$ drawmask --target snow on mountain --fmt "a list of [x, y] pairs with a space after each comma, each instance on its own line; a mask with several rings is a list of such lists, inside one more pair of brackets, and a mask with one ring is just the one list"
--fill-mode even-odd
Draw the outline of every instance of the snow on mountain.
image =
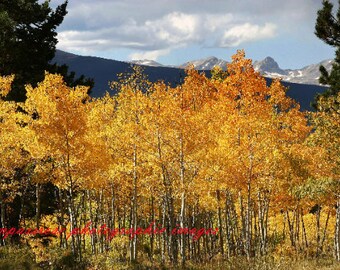
[[273, 74], [273, 76], [279, 75], [280, 76], [284, 75], [288, 75], [288, 72], [286, 71], [281, 69], [278, 64], [274, 59], [270, 57], [266, 57], [264, 60], [260, 61], [255, 61], [253, 64], [254, 69], [264, 75], [269, 74]]
[[213, 69], [214, 66], [219, 66], [224, 70], [226, 70], [226, 66], [228, 62], [224, 60], [220, 59], [217, 58], [212, 56], [207, 58], [187, 62], [177, 67], [181, 68], [185, 68], [189, 65], [193, 65], [195, 69], [200, 70], [209, 70]]
[[[96, 97], [100, 97], [104, 96], [108, 89], [108, 81], [114, 81], [118, 80], [117, 74], [131, 71], [129, 63], [96, 57], [75, 55], [57, 50], [55, 57], [51, 63], [56, 63], [60, 65], [66, 64], [70, 70], [75, 72], [76, 76], [84, 75], [86, 77], [94, 79], [95, 85], [90, 96]], [[289, 87], [288, 95], [292, 98], [299, 102], [301, 106], [301, 110], [310, 110], [312, 109], [310, 105], [316, 94], [324, 92], [327, 88], [316, 85], [300, 84], [287, 82], [283, 82], [284, 86]], [[162, 81], [173, 86], [177, 86], [185, 74], [183, 69], [165, 67], [150, 67], [146, 66], [144, 71], [152, 82]], [[308, 69], [317, 70], [319, 65], [315, 65], [315, 67], [311, 66], [302, 69], [294, 76], [297, 78], [302, 78], [305, 73], [310, 72]], [[323, 62], [326, 67], [330, 67], [331, 62]], [[117, 94], [113, 91], [110, 91], [110, 94]]]
[[317, 64], [309, 65], [300, 69], [284, 69], [286, 70], [281, 69], [275, 60], [270, 57], [268, 57], [263, 60], [254, 62], [254, 66], [255, 70], [267, 77], [274, 78], [280, 78], [285, 81], [296, 83], [309, 84], [314, 84], [319, 85], [319, 79], [320, 73], [319, 68], [322, 64], [329, 72], [332, 67], [333, 60], [325, 60]]
[[283, 80], [296, 83], [311, 84], [319, 84], [320, 71], [319, 70], [320, 65], [324, 66], [328, 72], [330, 72], [332, 67], [333, 61], [328, 59], [316, 64], [309, 65], [301, 69], [293, 70], [287, 70], [288, 72], [288, 76], [284, 77]]
[[163, 65], [153, 60], [149, 60], [146, 59], [142, 60], [133, 60], [128, 63], [130, 63], [138, 65], [148, 66], [152, 66], [157, 67], [163, 66]]
[[[259, 72], [266, 77], [273, 78], [280, 78], [284, 81], [305, 84], [309, 84], [320, 85], [318, 80], [320, 75], [319, 68], [322, 64], [329, 72], [332, 66], [333, 60], [325, 60], [317, 64], [309, 65], [300, 69], [282, 69], [275, 60], [271, 57], [267, 57], [261, 61], [255, 61], [253, 64], [255, 70]], [[177, 67], [184, 68], [188, 66], [188, 64], [193, 64], [196, 70], [211, 70], [215, 66], [219, 66], [225, 71], [228, 62], [224, 60], [213, 57], [206, 58], [188, 62]]]
[[[260, 61], [255, 61], [253, 64], [255, 70], [259, 72], [266, 77], [273, 78], [280, 78], [284, 81], [295, 83], [307, 84], [320, 85], [318, 80], [320, 75], [319, 68], [322, 64], [329, 72], [332, 66], [333, 60], [325, 60], [319, 63], [309, 65], [300, 69], [284, 69], [280, 68], [279, 64], [271, 57], [267, 57]], [[206, 58], [190, 61], [176, 67], [184, 69], [189, 65], [193, 65], [195, 69], [200, 70], [211, 70], [214, 66], [218, 66], [225, 70], [227, 66], [228, 62], [222, 59], [211, 56]], [[164, 66], [159, 63], [152, 60], [137, 60], [135, 61], [131, 61], [130, 63], [141, 65], [159, 67]]]

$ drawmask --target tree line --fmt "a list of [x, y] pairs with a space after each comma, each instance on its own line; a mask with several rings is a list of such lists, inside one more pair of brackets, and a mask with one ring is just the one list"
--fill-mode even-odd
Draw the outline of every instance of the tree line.
[[[134, 66], [130, 74], [121, 74], [118, 81], [111, 83], [111, 88], [119, 91], [118, 95], [92, 99], [87, 94], [88, 87], [68, 87], [60, 75], [46, 73], [44, 80], [35, 87], [26, 86], [27, 98], [25, 102], [6, 101], [5, 97], [9, 92], [13, 76], [1, 77], [0, 166], [1, 185], [0, 192], [1, 227], [55, 227], [67, 229], [51, 240], [51, 244], [70, 250], [80, 262], [90, 254], [104, 253], [115, 250], [123, 261], [137, 261], [144, 258], [161, 262], [184, 265], [188, 261], [207, 261], [215, 257], [243, 256], [250, 258], [278, 252], [310, 252], [316, 256], [333, 253], [340, 260], [339, 133], [339, 107], [340, 95], [320, 98], [318, 112], [301, 112], [297, 103], [286, 95], [286, 90], [277, 79], [269, 87], [261, 75], [254, 71], [251, 60], [246, 59], [243, 51], [237, 51], [226, 71], [215, 68], [211, 79], [190, 68], [182, 84], [172, 88], [162, 82], [150, 83], [140, 67]], [[67, 234], [76, 228], [97, 228], [104, 224], [109, 228], [128, 228], [135, 231], [139, 228], [166, 228], [163, 234], [120, 236], [110, 239], [109, 234], [72, 234], [68, 239]], [[217, 234], [205, 234], [197, 240], [190, 233], [172, 234], [174, 228], [203, 229], [216, 228]], [[50, 209], [43, 209], [42, 198], [47, 195], [45, 202]], [[11, 239], [1, 239], [1, 245], [7, 245]]]

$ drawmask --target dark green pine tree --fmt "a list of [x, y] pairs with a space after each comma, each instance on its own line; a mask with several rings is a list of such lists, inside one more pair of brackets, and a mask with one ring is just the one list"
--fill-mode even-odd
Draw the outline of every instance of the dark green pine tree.
[[44, 72], [47, 71], [54, 73], [59, 73], [65, 77], [71, 87], [76, 83], [87, 85], [93, 88], [93, 80], [82, 77], [75, 81], [74, 74], [68, 74], [68, 68], [49, 64], [55, 54], [57, 41], [57, 34], [56, 29], [62, 22], [66, 14], [67, 0], [53, 10], [50, 8], [48, 0], [42, 3], [37, 0], [0, 0], [0, 74], [3, 75], [15, 74], [12, 90], [8, 98], [13, 100], [20, 101], [25, 100], [25, 84], [31, 84], [34, 86], [44, 78]]
[[315, 32], [316, 36], [322, 40], [327, 44], [336, 48], [336, 56], [333, 63], [331, 72], [328, 72], [324, 66], [320, 66], [321, 75], [318, 81], [322, 84], [329, 85], [329, 89], [322, 96], [330, 96], [335, 95], [339, 92], [340, 86], [340, 0], [339, 1], [339, 8], [336, 14], [333, 14], [333, 4], [327, 0], [323, 0], [323, 8], [318, 11], [316, 23], [315, 28]]
[[25, 100], [25, 94], [24, 85], [29, 83], [33, 85], [42, 80], [44, 76], [44, 72], [48, 67], [48, 63], [54, 56], [57, 39], [56, 29], [62, 22], [66, 13], [67, 1], [61, 5], [57, 7], [55, 11], [50, 8], [48, 1], [41, 4], [36, 0], [2, 0], [0, 3], [0, 28], [1, 32], [0, 51], [0, 74], [4, 75], [15, 74], [15, 79], [11, 98], [17, 100]]

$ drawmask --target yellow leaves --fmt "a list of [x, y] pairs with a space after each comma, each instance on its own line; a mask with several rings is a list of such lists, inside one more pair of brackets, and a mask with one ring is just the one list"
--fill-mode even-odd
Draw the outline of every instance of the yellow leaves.
[[328, 177], [333, 179], [335, 183], [334, 188], [338, 192], [340, 192], [339, 179], [340, 169], [340, 96], [340, 91], [338, 94], [333, 96], [319, 98], [317, 105], [319, 111], [310, 114], [312, 123], [314, 124], [314, 129], [309, 137], [308, 142], [309, 146], [314, 148], [317, 152], [312, 156], [321, 160], [316, 164], [322, 164], [322, 169], [317, 167], [316, 167], [315, 171], [318, 177]]
[[[246, 59], [244, 51], [238, 51], [229, 65], [227, 73], [216, 69], [214, 77], [210, 79], [189, 68], [183, 84], [174, 88], [161, 82], [151, 83], [137, 66], [133, 66], [132, 73], [120, 75], [118, 82], [111, 83], [111, 87], [119, 92], [117, 96], [90, 100], [85, 87], [69, 88], [60, 76], [46, 73], [46, 79], [35, 87], [27, 86], [27, 99], [24, 108], [31, 118], [26, 120], [23, 115], [16, 113], [17, 104], [0, 102], [0, 118], [7, 120], [1, 122], [1, 158], [11, 157], [5, 167], [11, 167], [21, 156], [15, 151], [8, 155], [9, 146], [17, 145], [17, 139], [29, 150], [32, 158], [36, 161], [35, 178], [37, 182], [52, 181], [62, 187], [67, 187], [71, 180], [85, 188], [103, 189], [114, 184], [116, 196], [125, 203], [132, 198], [133, 184], [138, 189], [138, 198], [147, 200], [150, 195], [161, 198], [171, 195], [177, 201], [184, 192], [189, 203], [199, 199], [202, 206], [208, 209], [216, 208], [215, 193], [217, 189], [246, 192], [251, 182], [251, 196], [255, 196], [258, 190], [267, 190], [269, 195], [287, 201], [291, 199], [285, 190], [300, 184], [306, 177], [306, 171], [323, 176], [331, 165], [318, 168], [316, 155], [303, 143], [311, 131], [304, 113], [300, 113], [298, 104], [286, 96], [286, 90], [277, 79], [268, 88], [265, 79], [253, 69], [251, 59]], [[312, 136], [320, 140], [333, 135], [326, 145], [336, 149], [338, 140], [328, 127], [337, 127], [338, 115], [334, 109], [332, 114], [318, 113], [314, 121], [327, 130], [322, 136], [316, 131]], [[2, 97], [7, 91], [13, 77], [0, 79]], [[25, 121], [30, 123], [26, 128], [18, 124]], [[321, 101], [321, 106], [328, 107], [329, 103]], [[44, 163], [49, 157], [51, 162]]]
[[[284, 190], [281, 185], [290, 177], [296, 177], [299, 172], [288, 160], [296, 155], [288, 155], [291, 145], [302, 145], [311, 129], [307, 124], [306, 115], [299, 111], [299, 106], [291, 99], [286, 96], [286, 90], [278, 80], [273, 81], [271, 86], [267, 87], [266, 82], [262, 76], [254, 70], [251, 64], [251, 60], [245, 59], [244, 51], [239, 51], [228, 66], [228, 76], [222, 80], [214, 80], [218, 94], [218, 99], [214, 103], [214, 107], [219, 108], [214, 112], [217, 119], [211, 118], [218, 133], [214, 136], [217, 143], [213, 146], [214, 156], [211, 166], [217, 163], [222, 170], [215, 175], [220, 183], [223, 178], [223, 184], [229, 189], [237, 189], [246, 192], [250, 182], [253, 190], [263, 188], [274, 194]], [[305, 162], [309, 159], [305, 156], [298, 158]], [[302, 182], [302, 178], [296, 178]], [[230, 104], [229, 107], [223, 104]], [[278, 187], [273, 190], [273, 186]]]
[[118, 80], [113, 82], [109, 83], [111, 89], [114, 90], [119, 93], [124, 91], [124, 89], [130, 89], [134, 92], [146, 92], [150, 89], [151, 83], [143, 72], [143, 70], [142, 66], [135, 65], [131, 65], [131, 72], [129, 73], [124, 73], [118, 74]]
[[[69, 88], [60, 76], [47, 74], [45, 80], [36, 87], [27, 86], [27, 101], [23, 107], [27, 115], [18, 112], [18, 104], [0, 101], [0, 177], [11, 178], [16, 168], [26, 162], [30, 164], [31, 179], [38, 183], [51, 182], [61, 188], [76, 191], [88, 191], [93, 189], [100, 195], [93, 211], [101, 215], [107, 210], [118, 217], [127, 216], [131, 206], [140, 224], [154, 216], [167, 219], [171, 216], [175, 220], [185, 210], [186, 219], [198, 214], [215, 221], [218, 207], [223, 207], [225, 218], [237, 220], [242, 215], [239, 225], [242, 232], [242, 220], [254, 221], [253, 226], [261, 223], [260, 212], [270, 204], [270, 215], [304, 202], [300, 201], [315, 197], [319, 202], [332, 204], [332, 198], [324, 197], [324, 193], [333, 194], [339, 190], [339, 185], [328, 179], [338, 177], [336, 166], [339, 161], [339, 116], [338, 99], [320, 101], [323, 111], [313, 115], [317, 129], [312, 133], [305, 114], [299, 111], [299, 106], [286, 96], [286, 90], [277, 79], [268, 88], [265, 80], [253, 68], [249, 59], [240, 50], [233, 58], [226, 73], [216, 69], [215, 78], [209, 79], [192, 69], [188, 70], [183, 84], [174, 88], [161, 82], [151, 84], [138, 67], [128, 76], [122, 75], [117, 83], [111, 85], [120, 92], [117, 96], [89, 100], [84, 87]], [[0, 183], [0, 189], [18, 189], [17, 183], [5, 180]], [[4, 93], [8, 91], [9, 79], [2, 79]], [[82, 203], [80, 194], [75, 203]], [[309, 135], [310, 145], [304, 142]], [[102, 199], [101, 194], [111, 197]], [[258, 239], [255, 233], [253, 239]]]
[[[81, 87], [72, 88], [68, 87], [61, 76], [46, 73], [45, 79], [35, 88], [27, 86], [27, 98], [24, 109], [32, 116], [29, 126], [32, 133], [29, 148], [33, 156], [39, 161], [51, 157], [55, 174], [58, 179], [52, 179], [61, 186], [70, 184], [69, 181], [81, 182], [96, 171], [93, 166], [93, 161], [98, 159], [98, 150], [94, 149], [95, 141], [92, 137], [87, 137], [89, 126], [87, 122], [87, 106], [86, 102], [88, 99], [86, 87]], [[52, 181], [47, 178], [44, 170], [37, 165], [36, 174], [38, 178], [44, 181]], [[89, 155], [92, 151], [93, 156]]]
[[18, 110], [19, 104], [12, 102], [2, 100], [8, 93], [11, 88], [11, 84], [15, 76], [6, 76], [4, 77], [0, 77], [0, 177], [12, 177], [15, 169], [22, 165], [27, 157], [24, 153], [24, 144], [27, 132], [25, 125], [28, 121], [29, 117]]
[[299, 105], [286, 95], [286, 90], [287, 90], [281, 83], [279, 79], [274, 79], [271, 84], [268, 94], [269, 98], [269, 102], [274, 106], [278, 112], [283, 112], [288, 110], [292, 108], [293, 107], [297, 107], [295, 108], [299, 109]]
[[36, 88], [29, 86], [26, 87], [27, 94], [27, 99], [25, 104], [25, 108], [30, 114], [37, 113], [40, 118], [48, 118], [53, 116], [52, 114], [58, 111], [63, 110], [65, 113], [68, 109], [70, 111], [67, 113], [76, 113], [76, 110], [79, 105], [88, 99], [87, 91], [87, 87], [79, 86], [75, 88], [67, 87], [66, 83], [63, 82], [63, 78], [59, 75], [51, 74], [46, 73], [44, 81], [38, 84]]
[[2, 98], [6, 97], [8, 93], [9, 93], [11, 89], [11, 85], [14, 79], [14, 75], [9, 75], [11, 76], [0, 76], [0, 97]]
[[187, 75], [184, 80], [184, 82], [181, 86], [177, 87], [177, 93], [174, 95], [178, 96], [179, 100], [181, 103], [181, 108], [185, 110], [198, 110], [211, 101], [214, 97], [214, 95], [218, 92], [214, 85], [210, 80], [208, 80], [204, 74], [200, 74], [192, 68], [186, 70]]

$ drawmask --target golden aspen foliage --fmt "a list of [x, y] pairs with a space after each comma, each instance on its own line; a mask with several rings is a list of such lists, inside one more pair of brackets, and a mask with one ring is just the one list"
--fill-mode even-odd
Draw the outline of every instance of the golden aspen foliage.
[[1, 98], [2, 98], [6, 97], [8, 93], [9, 93], [11, 89], [11, 85], [14, 79], [14, 75], [10, 75], [12, 76], [0, 76], [0, 94]]
[[87, 151], [89, 151], [89, 145], [85, 138], [87, 128], [85, 108], [85, 103], [88, 98], [87, 93], [87, 87], [81, 87], [71, 88], [66, 85], [61, 76], [46, 73], [44, 81], [38, 84], [36, 88], [29, 86], [26, 87], [27, 93], [27, 99], [25, 103], [25, 110], [31, 115], [32, 119], [29, 126], [34, 133], [35, 143], [31, 145], [31, 153], [32, 157], [38, 160], [50, 159], [55, 169], [53, 183], [61, 187], [67, 187], [71, 185], [80, 185], [83, 178], [89, 173], [87, 170]]
[[[90, 254], [111, 254], [110, 263], [130, 262], [150, 260], [164, 264], [185, 265], [187, 260], [203, 261], [207, 258], [227, 258], [244, 256], [249, 259], [269, 254], [328, 254], [334, 242], [335, 257], [340, 259], [339, 112], [340, 95], [319, 100], [317, 113], [300, 112], [300, 105], [286, 95], [287, 90], [278, 79], [269, 84], [261, 74], [255, 71], [251, 60], [246, 58], [243, 49], [234, 55], [226, 70], [214, 68], [211, 79], [189, 66], [182, 83], [174, 87], [163, 82], [151, 83], [140, 66], [133, 66], [131, 73], [119, 74], [117, 82], [110, 82], [111, 88], [117, 91], [117, 95], [90, 99], [86, 87], [69, 88], [60, 76], [46, 73], [45, 79], [35, 87], [27, 86], [27, 101], [23, 104], [4, 101], [13, 77], [0, 77], [0, 203], [3, 208], [2, 195], [19, 183], [11, 180], [17, 168], [29, 163], [34, 172], [30, 177], [36, 184], [36, 194], [39, 194], [39, 184], [50, 182], [57, 186], [58, 207], [50, 223], [57, 222], [59, 227], [66, 227], [71, 230], [84, 226], [91, 231], [102, 224], [113, 230], [101, 235], [69, 235], [70, 248], [79, 261]], [[57, 238], [63, 248], [68, 245], [65, 231]], [[162, 229], [162, 233], [150, 233], [151, 229]], [[101, 255], [95, 259], [108, 261]], [[137, 234], [145, 228], [149, 232]], [[123, 239], [121, 246], [116, 244]]]
[[11, 89], [11, 84], [15, 76], [9, 76], [1, 77], [0, 75], [0, 162], [1, 198], [2, 196], [2, 191], [7, 192], [8, 200], [12, 199], [16, 196], [15, 193], [19, 186], [19, 182], [14, 177], [15, 170], [25, 165], [29, 158], [26, 148], [24, 143], [28, 133], [27, 129], [25, 126], [28, 120], [27, 116], [18, 110], [20, 104], [14, 102], [6, 101], [4, 99]]

